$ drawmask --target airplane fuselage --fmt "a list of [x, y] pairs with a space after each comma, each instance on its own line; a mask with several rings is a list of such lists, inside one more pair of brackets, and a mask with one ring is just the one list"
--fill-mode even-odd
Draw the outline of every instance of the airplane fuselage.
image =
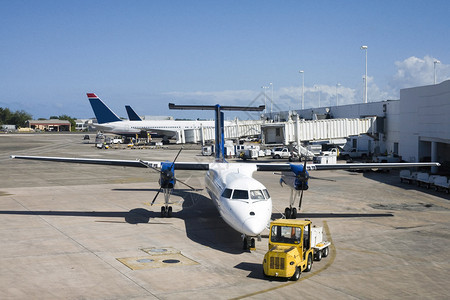
[[244, 164], [211, 163], [205, 177], [205, 182], [206, 188], [210, 196], [224, 221], [235, 230], [248, 236], [258, 236], [267, 226], [270, 220], [272, 212], [272, 201], [268, 192], [264, 185], [255, 179], [251, 177], [253, 172], [256, 171], [256, 165]]
[[157, 121], [118, 121], [99, 124], [92, 124], [97, 129], [109, 133], [117, 134], [122, 135], [133, 135], [138, 134], [142, 131], [147, 131], [151, 133], [172, 137], [176, 135], [177, 131], [189, 129], [198, 129], [202, 127], [209, 127], [214, 126], [214, 121], [185, 121], [163, 120], [159, 120]]

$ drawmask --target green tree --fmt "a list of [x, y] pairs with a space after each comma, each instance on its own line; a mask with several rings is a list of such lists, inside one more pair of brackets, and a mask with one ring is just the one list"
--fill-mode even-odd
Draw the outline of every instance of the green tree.
[[11, 113], [9, 109], [7, 108], [1, 108], [0, 106], [0, 124], [7, 124], [7, 122], [6, 122], [10, 117]]
[[32, 117], [31, 115], [22, 110], [18, 111], [12, 112], [7, 108], [1, 108], [0, 106], [0, 124], [6, 124], [15, 125], [20, 127], [24, 127], [26, 123], [26, 121], [31, 119]]

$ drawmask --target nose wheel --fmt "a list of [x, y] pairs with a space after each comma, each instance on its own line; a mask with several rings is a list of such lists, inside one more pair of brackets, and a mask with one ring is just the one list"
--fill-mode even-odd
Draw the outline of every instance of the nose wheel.
[[255, 241], [255, 239], [250, 237], [244, 236], [243, 239], [243, 250], [248, 251], [256, 250]]
[[162, 206], [161, 209], [161, 217], [169, 217], [169, 219], [172, 215], [172, 207], [170, 206]]

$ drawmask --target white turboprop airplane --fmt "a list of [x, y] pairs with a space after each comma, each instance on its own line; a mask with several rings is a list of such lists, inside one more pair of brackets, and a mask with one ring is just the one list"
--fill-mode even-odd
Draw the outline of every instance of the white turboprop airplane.
[[210, 127], [214, 126], [214, 121], [199, 121], [195, 120], [191, 121], [161, 120], [142, 120], [130, 107], [126, 107], [129, 116], [131, 115], [130, 120], [122, 120], [98, 97], [93, 93], [86, 93], [97, 120], [97, 123], [93, 124], [94, 127], [99, 130], [104, 132], [127, 136], [134, 136], [143, 132], [147, 132], [163, 136], [163, 140], [167, 141], [172, 138], [176, 137], [177, 133], [184, 129], [197, 129], [202, 127]]
[[[384, 163], [318, 165], [310, 164], [275, 163], [229, 163], [223, 160], [223, 151], [216, 151], [216, 162], [210, 163], [188, 162], [176, 162], [177, 156], [173, 162], [168, 161], [163, 162], [136, 160], [121, 160], [32, 156], [20, 156], [12, 155], [11, 158], [87, 164], [93, 164], [135, 167], [146, 167], [158, 170], [160, 174], [160, 189], [153, 199], [152, 204], [154, 203], [159, 193], [163, 190], [165, 202], [161, 209], [161, 216], [171, 216], [172, 208], [169, 204], [169, 197], [176, 183], [175, 170], [195, 170], [206, 171], [205, 180], [205, 187], [224, 221], [234, 229], [242, 234], [244, 249], [253, 249], [255, 244], [254, 237], [259, 237], [270, 221], [272, 213], [272, 200], [264, 185], [251, 176], [256, 171], [283, 172], [281, 179], [298, 194], [308, 189], [309, 170], [332, 170], [388, 168], [403, 168], [431, 166], [439, 166], [439, 163]], [[223, 106], [204, 106], [200, 109], [216, 109], [216, 149], [223, 149], [223, 132], [221, 135], [223, 114], [220, 110], [261, 110], [262, 106], [258, 108], [250, 108]], [[292, 196], [289, 205], [286, 210], [286, 218], [296, 218], [296, 212]], [[199, 109], [200, 106], [176, 106], [169, 103], [169, 107], [176, 109]], [[300, 197], [299, 210], [301, 203], [301, 195]]]

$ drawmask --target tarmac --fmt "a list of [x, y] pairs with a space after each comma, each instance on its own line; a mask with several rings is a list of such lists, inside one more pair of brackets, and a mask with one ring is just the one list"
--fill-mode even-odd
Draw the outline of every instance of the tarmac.
[[[158, 173], [149, 169], [13, 160], [10, 155], [31, 155], [152, 160], [156, 161], [173, 160], [181, 145], [171, 145], [166, 149], [96, 149], [93, 144], [84, 144], [81, 134], [1, 134], [0, 142], [0, 299], [270, 299], [290, 298], [377, 299], [410, 298], [447, 299], [450, 294], [450, 195], [399, 182], [398, 171], [385, 172], [311, 171], [311, 175], [336, 181], [309, 179], [310, 188], [305, 193], [299, 218], [312, 220], [313, 224], [324, 227], [328, 240], [332, 242], [330, 256], [314, 263], [311, 272], [303, 274], [298, 282], [263, 278], [262, 261], [268, 245], [267, 230], [252, 252], [243, 251], [241, 237], [222, 220], [204, 189], [204, 171], [177, 171], [176, 178], [202, 190], [192, 191], [179, 184], [172, 198], [174, 213], [172, 218], [160, 218], [160, 207], [164, 199], [161, 194], [152, 207], [150, 203], [158, 190]], [[269, 172], [258, 172], [253, 175], [268, 188], [273, 200], [273, 219], [280, 217], [289, 200], [290, 190], [279, 185], [279, 177]], [[199, 145], [185, 145], [178, 161], [212, 161], [211, 157], [201, 156]]]

